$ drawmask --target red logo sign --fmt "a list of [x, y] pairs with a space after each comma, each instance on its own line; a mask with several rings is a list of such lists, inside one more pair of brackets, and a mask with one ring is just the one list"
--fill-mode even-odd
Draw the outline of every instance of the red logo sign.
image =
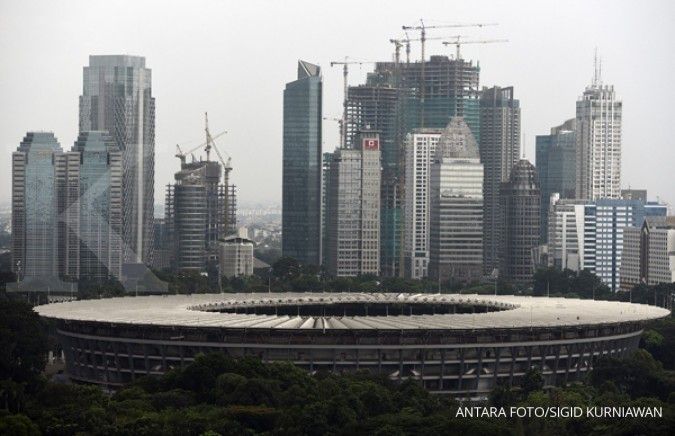
[[369, 139], [363, 139], [362, 145], [364, 150], [378, 150], [379, 148], [379, 139], [367, 138]]

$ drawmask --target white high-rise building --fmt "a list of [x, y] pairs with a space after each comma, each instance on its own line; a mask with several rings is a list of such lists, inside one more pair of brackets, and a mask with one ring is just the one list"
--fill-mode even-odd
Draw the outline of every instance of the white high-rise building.
[[346, 277], [380, 273], [380, 193], [381, 173], [379, 133], [371, 131], [361, 131], [354, 149], [336, 149], [331, 160], [328, 181], [326, 267], [332, 275]]
[[600, 199], [595, 201], [579, 200], [559, 200], [552, 205], [549, 215], [549, 261], [551, 266], [576, 271], [586, 269], [597, 275], [611, 290], [617, 290], [620, 286], [622, 267], [622, 257], [624, 245], [624, 229], [633, 226], [641, 226], [646, 216], [666, 216], [668, 206], [652, 203], [644, 203], [638, 200], [608, 199]]
[[596, 70], [592, 84], [586, 88], [581, 98], [577, 101], [576, 110], [576, 170], [577, 178], [576, 198], [583, 198], [592, 200], [600, 198], [621, 198], [621, 142], [622, 102], [617, 99], [613, 86], [602, 84], [599, 69], [596, 61]]
[[453, 279], [463, 281], [473, 280], [481, 277], [483, 273], [483, 166], [480, 161], [477, 142], [470, 129], [462, 117], [453, 117], [440, 137], [430, 172], [430, 251], [429, 276], [441, 280]]
[[237, 233], [224, 238], [219, 241], [219, 254], [218, 252], [220, 271], [220, 275], [230, 278], [234, 277], [249, 276], [253, 274], [254, 264], [254, 242], [248, 238], [248, 233], [247, 228], [243, 227], [237, 230]]
[[430, 178], [431, 164], [435, 155], [437, 146], [443, 130], [427, 128], [423, 129], [415, 129], [407, 135], [405, 146], [405, 204], [404, 208], [405, 226], [404, 248], [405, 264], [405, 277], [415, 279], [421, 279], [428, 275], [429, 250], [430, 192]]

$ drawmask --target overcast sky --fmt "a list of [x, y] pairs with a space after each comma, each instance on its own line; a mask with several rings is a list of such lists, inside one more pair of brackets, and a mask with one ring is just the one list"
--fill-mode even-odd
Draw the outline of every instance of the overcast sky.
[[[164, 186], [171, 181], [180, 161], [173, 157], [176, 144], [198, 144], [203, 137], [203, 113], [208, 110], [212, 132], [230, 131], [216, 143], [233, 158], [233, 181], [238, 185], [240, 203], [281, 202], [282, 94], [285, 83], [295, 79], [298, 58], [322, 65], [324, 80], [324, 116], [340, 116], [342, 102], [342, 76], [339, 67], [330, 68], [329, 62], [349, 56], [361, 60], [389, 60], [393, 53], [389, 38], [401, 36], [401, 25], [413, 24], [423, 17], [428, 24], [483, 22], [498, 22], [500, 26], [460, 31], [467, 36], [485, 38], [508, 38], [510, 43], [464, 46], [463, 57], [481, 61], [481, 85], [513, 85], [521, 105], [527, 158], [534, 160], [534, 137], [574, 116], [575, 102], [592, 79], [594, 47], [598, 48], [603, 59], [603, 83], [613, 84], [623, 103], [623, 187], [648, 188], [650, 196], [675, 204], [675, 86], [674, 26], [675, 2], [666, 0], [618, 1], [481, 1], [477, 0], [431, 1], [218, 1], [214, 0], [168, 1], [64, 1], [0, 0], [0, 204], [11, 200], [11, 155], [27, 130], [53, 130], [64, 149], [70, 149], [78, 130], [78, 97], [82, 91], [82, 69], [91, 54], [131, 54], [145, 56], [153, 78], [153, 93], [156, 100], [156, 136], [155, 203], [164, 203]], [[336, 122], [324, 121], [324, 150], [333, 150], [339, 140]], [[369, 65], [350, 70], [350, 83], [362, 83]], [[450, 53], [439, 42], [429, 41], [427, 54]], [[429, 31], [429, 36], [457, 34], [453, 29]], [[419, 59], [419, 45], [413, 45], [413, 59]]]

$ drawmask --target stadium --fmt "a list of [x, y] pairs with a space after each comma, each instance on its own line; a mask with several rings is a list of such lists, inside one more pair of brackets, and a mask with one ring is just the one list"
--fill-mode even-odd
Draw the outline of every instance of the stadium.
[[145, 375], [158, 375], [192, 361], [197, 354], [219, 351], [234, 357], [255, 356], [265, 361], [289, 361], [313, 373], [322, 370], [341, 372], [367, 371], [385, 375], [393, 380], [416, 379], [429, 391], [467, 398], [484, 397], [498, 382], [517, 386], [530, 367], [540, 368], [547, 385], [560, 385], [581, 379], [599, 356], [623, 356], [637, 348], [645, 321], [666, 317], [670, 311], [659, 307], [628, 303], [557, 298], [477, 295], [369, 293], [253, 293], [247, 294], [207, 294], [131, 297], [58, 303], [35, 307], [42, 317], [53, 320], [65, 354], [67, 375], [75, 381], [98, 384], [113, 388]]

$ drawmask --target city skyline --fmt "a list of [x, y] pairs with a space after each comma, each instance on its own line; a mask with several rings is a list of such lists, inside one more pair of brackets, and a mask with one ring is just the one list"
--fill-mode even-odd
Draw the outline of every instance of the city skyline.
[[[666, 27], [671, 6], [664, 1], [646, 9], [626, 3], [609, 11], [598, 3], [581, 2], [551, 7], [548, 14], [537, 9], [548, 6], [522, 2], [515, 8], [493, 2], [459, 3], [451, 12], [439, 2], [421, 5], [413, 18], [401, 4], [392, 4], [377, 23], [369, 19], [366, 31], [344, 34], [338, 26], [364, 24], [367, 16], [348, 17], [331, 4], [309, 24], [291, 17], [281, 6], [264, 4], [272, 16], [288, 17], [279, 33], [281, 23], [257, 27], [255, 38], [236, 38], [262, 3], [241, 7], [237, 17], [243, 24], [229, 21], [221, 26], [203, 26], [197, 18], [222, 20], [227, 7], [206, 1], [196, 8], [160, 7], [153, 3], [140, 3], [138, 15], [157, 14], [151, 21], [138, 18], [138, 28], [124, 36], [111, 31], [123, 17], [110, 8], [107, 22], [84, 22], [77, 17], [103, 5], [96, 2], [58, 5], [66, 19], [47, 22], [54, 4], [28, 2], [0, 7], [6, 13], [0, 14], [0, 50], [6, 59], [0, 72], [0, 92], [7, 107], [13, 107], [0, 122], [0, 139], [6, 151], [0, 155], [0, 167], [11, 169], [11, 152], [27, 131], [41, 130], [52, 131], [62, 144], [70, 144], [78, 138], [77, 99], [82, 92], [82, 71], [90, 55], [132, 53], [145, 57], [153, 73], [153, 95], [157, 101], [155, 194], [170, 180], [177, 163], [173, 156], [176, 143], [196, 144], [202, 140], [201, 114], [208, 109], [215, 130], [227, 129], [230, 133], [217, 142], [233, 157], [233, 183], [238, 185], [241, 198], [251, 202], [278, 202], [281, 198], [281, 126], [282, 102], [278, 90], [292, 75], [298, 58], [310, 59], [321, 65], [324, 78], [324, 116], [340, 116], [342, 101], [341, 70], [328, 65], [348, 55], [356, 59], [388, 61], [394, 49], [387, 39], [401, 35], [400, 25], [416, 23], [420, 16], [442, 22], [498, 21], [501, 25], [479, 31], [461, 32], [471, 35], [509, 38], [509, 44], [465, 47], [464, 58], [481, 62], [481, 86], [515, 86], [523, 106], [524, 155], [533, 161], [535, 136], [548, 134], [550, 127], [574, 116], [576, 102], [593, 78], [593, 50], [597, 46], [603, 58], [603, 79], [614, 86], [618, 96], [625, 104], [622, 145], [622, 188], [645, 188], [654, 197], [675, 204], [675, 192], [670, 190], [668, 164], [675, 159], [666, 129], [653, 129], [654, 124], [666, 126], [674, 111], [668, 105], [672, 92], [646, 93], [642, 85], [632, 80], [644, 67], [634, 59], [644, 43], [654, 52], [665, 52], [674, 32]], [[649, 57], [651, 81], [664, 84], [675, 66], [670, 57]], [[28, 16], [45, 30], [28, 41], [19, 40], [19, 27]], [[593, 11], [603, 14], [604, 21], [580, 35], [555, 31], [591, 22]], [[338, 145], [338, 127], [329, 120], [324, 121], [324, 152]], [[649, 24], [638, 40], [622, 30], [637, 20]], [[257, 91], [243, 102], [243, 74], [256, 80]], [[350, 84], [363, 83], [366, 72], [373, 68], [365, 66], [350, 69]], [[10, 171], [6, 171], [0, 194], [0, 201], [10, 202]], [[185, 16], [176, 29], [162, 29], [162, 40], [155, 35], [158, 25]], [[438, 42], [428, 42], [426, 55], [451, 53]], [[526, 11], [546, 18], [523, 26], [518, 17]], [[265, 32], [280, 38], [274, 42], [290, 49], [270, 51]], [[185, 31], [194, 33], [201, 42], [194, 47], [186, 44]], [[321, 30], [311, 42], [301, 36], [308, 28]], [[51, 68], [32, 68], [36, 54]], [[532, 50], [538, 50], [537, 62], [523, 61]], [[419, 60], [419, 46], [413, 42], [412, 59]], [[252, 146], [257, 151], [251, 154], [251, 129], [257, 128]], [[376, 5], [363, 5], [366, 11], [376, 11]], [[251, 55], [264, 50], [266, 59]], [[162, 197], [155, 195], [155, 203], [162, 203]], [[433, 35], [448, 35], [439, 29]], [[132, 25], [137, 18], [125, 17]], [[222, 60], [212, 53], [223, 53]]]

